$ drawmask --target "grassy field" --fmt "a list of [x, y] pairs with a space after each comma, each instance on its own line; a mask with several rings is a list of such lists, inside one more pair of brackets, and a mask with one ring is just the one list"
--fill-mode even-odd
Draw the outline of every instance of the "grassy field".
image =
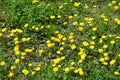
[[120, 80], [120, 0], [0, 0], [0, 80]]

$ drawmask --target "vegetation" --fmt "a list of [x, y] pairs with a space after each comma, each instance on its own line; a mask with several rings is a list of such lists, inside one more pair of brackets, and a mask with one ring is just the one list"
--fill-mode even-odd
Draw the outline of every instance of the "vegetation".
[[120, 28], [120, 1], [118, 0], [78, 0], [0, 0], [0, 58], [0, 79], [3, 80], [61, 80], [119, 80], [120, 74]]

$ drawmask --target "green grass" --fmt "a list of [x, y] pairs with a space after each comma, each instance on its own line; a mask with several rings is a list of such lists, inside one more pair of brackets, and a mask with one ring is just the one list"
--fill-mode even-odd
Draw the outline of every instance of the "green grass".
[[107, 1], [101, 0], [70, 0], [37, 0], [34, 2], [36, 0], [3, 0], [5, 1], [0, 0], [0, 58], [0, 79], [4, 80], [63, 80], [119, 80], [120, 74], [119, 59], [120, 61], [120, 27], [119, 29], [120, 23], [120, 19], [119, 15], [120, 11], [120, 0], [105, 0]]

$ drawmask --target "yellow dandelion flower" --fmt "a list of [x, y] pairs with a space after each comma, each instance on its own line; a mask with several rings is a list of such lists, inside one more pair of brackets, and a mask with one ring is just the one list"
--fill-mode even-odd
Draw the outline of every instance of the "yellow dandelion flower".
[[98, 49], [98, 52], [101, 53], [103, 52], [103, 49]]
[[98, 59], [101, 61], [99, 62], [104, 62], [106, 60], [103, 58]]
[[64, 22], [63, 25], [66, 25], [67, 23], [68, 22]]
[[79, 71], [78, 70], [74, 70], [74, 73], [78, 73]]
[[115, 40], [111, 40], [110, 42], [111, 44], [115, 44]]
[[11, 71], [8, 75], [8, 77], [13, 77], [14, 75], [13, 71], [12, 73]]
[[26, 28], [30, 25], [27, 23], [23, 26]]
[[105, 49], [108, 48], [108, 45], [104, 44], [106, 45], [103, 45], [104, 50]]
[[20, 40], [23, 42], [26, 42], [27, 40], [28, 39], [24, 37]]
[[76, 49], [76, 45], [74, 44], [72, 44], [71, 47], [72, 50]]
[[58, 70], [58, 67], [54, 67], [53, 70], [55, 72], [59, 71]]
[[116, 0], [113, 0], [112, 3], [112, 4], [116, 4], [117, 3]]
[[109, 3], [108, 6], [111, 7], [112, 5], [113, 4]]
[[114, 63], [115, 65], [116, 60], [112, 60], [110, 61], [110, 65], [111, 67]]
[[84, 22], [79, 22], [81, 23], [78, 25], [83, 26], [86, 24]]
[[5, 61], [1, 61], [0, 64], [2, 66], [3, 66], [7, 63]]
[[82, 3], [79, 2], [75, 2], [74, 5], [76, 7], [77, 7]]
[[55, 16], [53, 15], [49, 17], [51, 18], [49, 19], [55, 19]]
[[0, 31], [5, 32], [6, 32], [7, 28], [4, 28]]
[[84, 41], [83, 44], [85, 46], [89, 46], [89, 43], [86, 41]]
[[108, 56], [108, 53], [106, 53], [102, 54], [106, 57]]
[[74, 26], [78, 25], [77, 21], [76, 21], [72, 23]]
[[38, 31], [39, 29], [39, 27], [35, 27], [35, 31]]
[[62, 9], [63, 7], [64, 6], [59, 6], [59, 9]]
[[36, 71], [40, 71], [40, 67], [37, 67], [33, 69]]
[[60, 54], [61, 54], [61, 51], [58, 51], [55, 53]]
[[61, 15], [59, 15], [56, 17], [60, 19], [61, 17]]
[[14, 65], [9, 68], [12, 70], [16, 69], [16, 65], [15, 67]]
[[119, 6], [114, 6], [114, 9], [117, 10], [119, 9]]
[[103, 64], [107, 66], [109, 64], [107, 62], [103, 62]]
[[15, 59], [15, 64], [18, 64], [20, 61], [20, 59]]
[[79, 71], [79, 75], [82, 75], [80, 76], [84, 75], [84, 72], [83, 71]]
[[2, 35], [4, 34], [0, 33], [0, 37], [2, 37]]
[[66, 67], [65, 69], [64, 67], [64, 70], [67, 74], [70, 70], [70, 68]]
[[120, 75], [120, 73], [117, 71], [115, 71], [114, 74], [115, 75], [117, 76]]
[[83, 31], [83, 27], [78, 27], [78, 31]]
[[94, 49], [96, 47], [92, 45], [91, 44], [90, 49]]
[[71, 15], [67, 18], [72, 19], [74, 17]]
[[29, 73], [30, 72], [26, 69], [23, 69], [22, 72], [24, 75], [28, 75]]
[[40, 1], [38, 0], [34, 0], [32, 1], [33, 5], [34, 3], [38, 3]]
[[96, 31], [98, 29], [95, 27], [91, 29], [93, 30], [91, 31]]

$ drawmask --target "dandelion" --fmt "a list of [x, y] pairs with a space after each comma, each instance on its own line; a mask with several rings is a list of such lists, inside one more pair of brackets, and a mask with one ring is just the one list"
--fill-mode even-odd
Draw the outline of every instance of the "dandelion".
[[118, 3], [114, 0], [112, 2], [112, 4], [115, 4]]
[[20, 59], [16, 59], [15, 62], [17, 65], [19, 63]]
[[107, 62], [103, 62], [103, 64], [107, 66], [109, 64]]
[[115, 75], [117, 76], [120, 75], [120, 73], [117, 71], [115, 71], [114, 74]]
[[89, 7], [86, 3], [84, 7], [85, 9], [89, 8]]
[[67, 23], [68, 22], [64, 22], [63, 25], [66, 25]]
[[103, 49], [98, 49], [98, 52], [101, 53], [103, 52]]
[[74, 5], [76, 7], [77, 7], [82, 3], [79, 2], [75, 2]]
[[59, 6], [59, 9], [62, 9], [63, 7], [64, 6]]
[[106, 57], [108, 56], [108, 53], [106, 53], [102, 54]]
[[111, 67], [114, 63], [115, 65], [116, 60], [112, 60], [110, 61], [110, 65]]
[[40, 1], [38, 0], [34, 0], [32, 1], [33, 5], [34, 3], [38, 3]]
[[14, 75], [13, 71], [12, 73], [11, 71], [8, 75], [8, 77], [13, 77]]
[[107, 55], [106, 57], [103, 58], [106, 60], [106, 61], [110, 59]]
[[82, 75], [85, 73], [83, 71], [79, 71], [79, 75], [83, 76]]
[[29, 71], [27, 69], [23, 69], [22, 72], [24, 75], [28, 75]]
[[31, 71], [33, 72], [30, 74], [34, 75], [35, 73], [35, 71]]
[[16, 65], [15, 67], [14, 65], [9, 68], [12, 70], [16, 69]]
[[92, 45], [91, 44], [90, 49], [93, 49], [96, 48]]
[[56, 17], [60, 19], [62, 17], [59, 15]]
[[104, 44], [106, 45], [103, 45], [104, 50], [105, 49], [108, 48], [108, 45]]
[[80, 58], [79, 63], [82, 63], [84, 61], [81, 59]]
[[55, 52], [58, 54], [61, 54], [61, 52], [59, 51]]
[[34, 65], [31, 63], [28, 64], [29, 68], [30, 67]]
[[44, 51], [43, 50], [39, 50], [39, 56], [43, 56], [42, 55]]
[[55, 16], [53, 15], [49, 17], [51, 18], [49, 19], [55, 19]]
[[78, 70], [74, 70], [74, 73], [78, 73], [79, 71]]
[[76, 45], [74, 44], [72, 44], [71, 47], [72, 50], [76, 49]]
[[0, 31], [5, 32], [6, 32], [7, 28], [4, 28]]
[[111, 40], [110, 42], [111, 44], [115, 44], [115, 40]]
[[36, 71], [40, 71], [40, 67], [37, 67], [33, 69]]
[[96, 8], [98, 6], [94, 5], [93, 4], [93, 8]]
[[78, 21], [76, 21], [72, 23], [74, 26], [79, 24], [76, 22]]
[[93, 41], [91, 41], [90, 44], [94, 45], [96, 43]]
[[114, 6], [114, 9], [117, 10], [119, 9], [119, 6]]
[[2, 66], [3, 66], [7, 63], [5, 61], [1, 61], [0, 64]]
[[61, 68], [61, 65], [58, 65], [58, 68]]
[[75, 65], [75, 62], [72, 62], [69, 64], [74, 65]]
[[20, 40], [23, 42], [27, 41], [28, 40], [24, 37]]
[[81, 23], [78, 25], [83, 26], [85, 25], [84, 22], [79, 22]]
[[113, 5], [109, 3], [108, 6], [111, 7]]
[[104, 41], [101, 39], [99, 39], [99, 43], [102, 43]]
[[0, 37], [2, 37], [2, 35], [4, 34], [0, 33]]
[[69, 19], [72, 19], [74, 17], [71, 15], [70, 14]]
[[92, 40], [95, 40], [96, 38], [96, 36], [92, 36]]
[[64, 70], [67, 74], [70, 70], [70, 68], [66, 67], [65, 69], [64, 67]]
[[54, 63], [56, 64], [60, 62], [62, 60], [60, 58], [56, 58], [55, 60], [54, 58]]
[[64, 47], [60, 47], [60, 51], [64, 50]]
[[79, 14], [74, 14], [75, 17], [79, 16], [77, 15]]
[[55, 72], [59, 71], [58, 70], [58, 67], [54, 67], [53, 70]]
[[83, 31], [83, 27], [78, 27], [78, 31]]
[[91, 29], [93, 30], [91, 31], [96, 31], [98, 29], [95, 27]]
[[65, 56], [63, 56], [59, 59], [64, 60], [65, 58]]
[[27, 23], [23, 26], [26, 28], [30, 25]]
[[35, 27], [35, 31], [38, 31], [39, 29], [39, 27]]
[[88, 46], [90, 44], [86, 41], [84, 41], [83, 44], [84, 46]]
[[103, 58], [98, 59], [102, 62], [104, 62], [106, 60]]

